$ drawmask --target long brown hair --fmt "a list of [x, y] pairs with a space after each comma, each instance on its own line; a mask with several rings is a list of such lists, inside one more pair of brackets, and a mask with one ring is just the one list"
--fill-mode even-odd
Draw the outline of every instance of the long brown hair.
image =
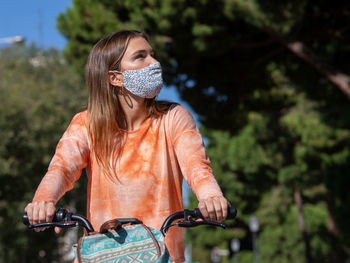
[[[149, 42], [148, 36], [141, 32], [133, 30], [124, 30], [112, 33], [98, 41], [92, 49], [88, 57], [85, 70], [85, 77], [89, 92], [88, 105], [88, 127], [90, 140], [93, 146], [93, 152], [97, 161], [109, 176], [118, 178], [115, 172], [118, 158], [122, 151], [125, 140], [125, 131], [119, 127], [122, 125], [126, 127], [126, 119], [118, 98], [116, 88], [109, 83], [108, 71], [113, 70], [120, 70], [121, 61], [124, 54], [131, 39], [137, 37], [142, 37]], [[167, 102], [159, 102], [154, 99], [146, 99], [146, 108], [148, 111], [148, 116], [160, 116], [168, 110], [171, 104]]]

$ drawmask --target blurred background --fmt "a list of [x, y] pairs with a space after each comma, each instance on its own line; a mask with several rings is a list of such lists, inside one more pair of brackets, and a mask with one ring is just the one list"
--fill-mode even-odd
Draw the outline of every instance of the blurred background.
[[[25, 1], [1, 1], [0, 23], [0, 262], [72, 262], [71, 245], [80, 233], [73, 230], [63, 231], [58, 237], [51, 231], [36, 233], [26, 230], [20, 220], [24, 207], [32, 198], [35, 190], [46, 170], [58, 141], [74, 114], [86, 106], [87, 93], [83, 78], [84, 64], [90, 48], [103, 36], [113, 31], [123, 29], [137, 29], [149, 33], [157, 57], [163, 65], [166, 86], [158, 98], [180, 102], [192, 111], [203, 135], [216, 177], [225, 195], [238, 210], [238, 218], [224, 230], [201, 227], [186, 231], [186, 256], [188, 262], [306, 262], [350, 262], [350, 190], [350, 28], [350, 5], [349, 1], [273, 0], [200, 0], [195, 1], [175, 0], [103, 0]], [[84, 172], [74, 187], [58, 205], [81, 213], [85, 211], [86, 176]], [[185, 186], [185, 206], [195, 208], [198, 202]]]

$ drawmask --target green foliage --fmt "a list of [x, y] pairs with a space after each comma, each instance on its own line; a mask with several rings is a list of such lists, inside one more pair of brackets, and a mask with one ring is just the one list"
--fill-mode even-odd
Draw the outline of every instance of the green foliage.
[[[327, 229], [327, 223], [330, 213], [334, 214], [337, 224], [342, 230], [341, 240], [344, 252], [336, 252], [342, 255], [347, 249], [349, 243], [345, 240], [349, 230], [344, 220], [350, 215], [346, 210], [350, 195], [345, 189], [349, 182], [346, 175], [349, 164], [349, 154], [350, 130], [332, 125], [324, 118], [319, 110], [320, 103], [306, 99], [303, 93], [298, 94], [295, 90], [286, 92], [292, 96], [294, 101], [283, 114], [278, 114], [278, 121], [270, 122], [268, 116], [250, 112], [248, 116], [248, 123], [234, 136], [230, 136], [228, 131], [223, 131], [202, 129], [203, 134], [208, 138], [208, 154], [211, 159], [213, 169], [225, 195], [238, 209], [239, 215], [236, 224], [232, 225], [231, 237], [227, 234], [214, 239], [215, 235], [208, 230], [204, 231], [197, 229], [189, 231], [188, 235], [199, 247], [212, 247], [218, 244], [227, 245], [232, 237], [240, 238], [243, 245], [242, 250], [250, 249], [248, 223], [249, 217], [253, 212], [258, 216], [261, 226], [261, 230], [259, 238], [259, 257], [262, 262], [303, 262], [305, 249], [297, 221], [297, 214], [292, 196], [295, 189], [302, 189], [307, 203], [303, 208], [306, 221], [306, 226], [311, 238], [312, 256], [318, 262], [330, 262], [332, 251], [340, 243], [332, 244], [333, 236]], [[192, 199], [192, 206], [196, 206], [196, 201]], [[272, 89], [271, 94], [276, 94]], [[275, 119], [271, 114], [270, 118]], [[341, 205], [337, 206], [338, 201]], [[244, 259], [243, 255], [239, 257]]]
[[[56, 50], [40, 50], [34, 47], [14, 46], [14, 47], [0, 50], [0, 70], [1, 74], [0, 83], [0, 94], [3, 99], [0, 105], [0, 135], [1, 139], [0, 150], [0, 223], [0, 230], [1, 234], [0, 243], [0, 262], [47, 262], [54, 259], [56, 248], [56, 236], [52, 231], [38, 234], [28, 231], [20, 220], [26, 205], [34, 197], [34, 192], [47, 169], [50, 160], [54, 153], [55, 147], [64, 130], [72, 117], [74, 112], [78, 111], [85, 102], [86, 95], [78, 76], [70, 72], [65, 62]], [[38, 255], [39, 251], [45, 251], [46, 257], [41, 259]]]

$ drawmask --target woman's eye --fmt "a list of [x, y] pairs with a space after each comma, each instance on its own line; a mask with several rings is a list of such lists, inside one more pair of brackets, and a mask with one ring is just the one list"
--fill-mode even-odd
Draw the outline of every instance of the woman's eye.
[[141, 54], [140, 54], [136, 56], [136, 59], [144, 58], [145, 56]]

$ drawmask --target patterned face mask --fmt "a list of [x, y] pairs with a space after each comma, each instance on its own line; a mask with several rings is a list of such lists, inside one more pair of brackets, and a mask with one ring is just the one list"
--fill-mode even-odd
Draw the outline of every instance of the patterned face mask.
[[160, 91], [163, 86], [162, 71], [160, 63], [156, 61], [156, 63], [144, 68], [136, 70], [127, 70], [123, 72], [118, 71], [114, 70], [114, 71], [123, 75], [124, 87], [128, 90], [133, 94], [140, 97], [147, 98], [153, 98], [158, 95]]

